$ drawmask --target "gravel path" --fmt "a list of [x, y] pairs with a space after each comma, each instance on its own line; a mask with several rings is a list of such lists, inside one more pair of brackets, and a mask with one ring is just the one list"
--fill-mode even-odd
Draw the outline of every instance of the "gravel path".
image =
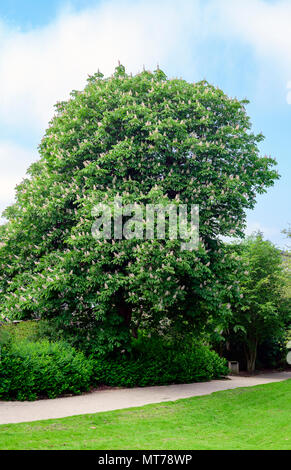
[[239, 387], [246, 387], [274, 382], [282, 381], [291, 378], [291, 371], [289, 372], [283, 372], [265, 373], [250, 377], [241, 377], [232, 376], [225, 380], [215, 380], [208, 382], [199, 383], [126, 389], [112, 389], [96, 391], [78, 396], [40, 400], [32, 402], [5, 401], [0, 401], [0, 424], [35, 421], [39, 420], [60, 418], [69, 416], [100, 412], [133, 407], [142, 406], [148, 404], [170, 401], [174, 401], [178, 399], [211, 394], [213, 392], [231, 389]]

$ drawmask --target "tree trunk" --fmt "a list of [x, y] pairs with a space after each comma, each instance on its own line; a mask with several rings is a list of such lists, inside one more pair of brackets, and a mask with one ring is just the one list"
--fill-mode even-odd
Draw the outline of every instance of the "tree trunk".
[[130, 305], [126, 303], [124, 299], [121, 297], [118, 302], [118, 311], [120, 315], [124, 320], [125, 325], [129, 327], [131, 322], [132, 313], [132, 309]]
[[131, 305], [127, 304], [125, 300], [121, 297], [118, 302], [118, 311], [120, 315], [124, 320], [124, 324], [127, 326], [130, 331], [131, 335], [135, 338], [139, 337], [138, 336], [138, 326], [133, 326], [131, 325], [132, 315], [132, 309]]
[[253, 373], [255, 371], [256, 355], [255, 356], [252, 352], [247, 358], [247, 370], [249, 373]]
[[137, 327], [132, 327], [131, 332], [133, 337], [136, 339], [138, 338], [138, 331]]
[[251, 339], [253, 340], [249, 340], [245, 346], [245, 354], [247, 366], [247, 370], [249, 373], [253, 373], [255, 371], [255, 367], [257, 354], [257, 340], [255, 339]]

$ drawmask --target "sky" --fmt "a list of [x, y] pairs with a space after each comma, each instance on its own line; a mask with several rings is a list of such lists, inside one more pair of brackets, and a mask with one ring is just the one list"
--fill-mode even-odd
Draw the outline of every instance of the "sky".
[[256, 132], [262, 132], [266, 138], [260, 145], [261, 152], [276, 158], [281, 177], [266, 194], [258, 196], [256, 207], [247, 214], [247, 235], [260, 229], [266, 238], [284, 249], [288, 243], [281, 231], [291, 223], [291, 166], [290, 162], [291, 140], [291, 0], [111, 0], [107, 1], [89, 0], [0, 0], [0, 213], [14, 200], [15, 187], [25, 176], [28, 166], [38, 158], [38, 146], [54, 110], [55, 102], [68, 98], [71, 89], [83, 89], [87, 76], [100, 69], [105, 75], [111, 75], [119, 59], [129, 72], [136, 73], [144, 68], [154, 70], [158, 64], [168, 77], [181, 77], [189, 81], [205, 79], [221, 88], [229, 95], [238, 99], [247, 98], [250, 102], [247, 109]]

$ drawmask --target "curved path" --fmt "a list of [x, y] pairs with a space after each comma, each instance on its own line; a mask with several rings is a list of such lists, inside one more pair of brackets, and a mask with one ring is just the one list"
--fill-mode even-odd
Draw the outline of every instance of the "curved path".
[[125, 389], [112, 389], [96, 391], [78, 396], [40, 400], [32, 402], [5, 401], [0, 401], [0, 424], [24, 422], [59, 418], [76, 415], [100, 412], [133, 407], [168, 401], [174, 401], [178, 399], [210, 394], [214, 392], [231, 389], [239, 387], [246, 387], [274, 382], [278, 382], [291, 378], [291, 371], [289, 372], [277, 372], [265, 374], [261, 374], [251, 377], [231, 376], [224, 380], [215, 380], [208, 382], [139, 388]]

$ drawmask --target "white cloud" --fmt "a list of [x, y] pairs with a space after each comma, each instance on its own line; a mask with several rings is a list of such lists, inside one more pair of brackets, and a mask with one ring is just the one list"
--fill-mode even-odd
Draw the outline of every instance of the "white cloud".
[[218, 2], [211, 3], [210, 10], [215, 8], [216, 18], [216, 25], [215, 29], [216, 33], [228, 38], [237, 39], [241, 40], [250, 45], [257, 55], [262, 59], [268, 60], [272, 59], [282, 71], [289, 73], [291, 72], [291, 8], [291, 4], [290, 0], [269, 1], [265, 0], [221, 0]]
[[37, 157], [36, 152], [35, 154], [29, 150], [21, 147], [11, 142], [1, 142], [0, 143], [0, 166], [1, 170], [0, 175], [0, 214], [4, 210], [7, 205], [13, 203], [15, 191], [14, 189], [16, 185], [20, 183], [25, 176], [28, 167]]
[[[187, 53], [187, 34], [198, 19], [194, 13], [197, 2], [162, 2], [157, 3], [151, 2], [126, 3], [112, 2], [80, 12], [65, 11], [52, 23], [45, 27], [27, 32], [9, 31], [2, 28], [0, 51], [0, 118], [7, 122], [45, 127], [53, 112], [53, 105], [58, 100], [66, 99], [71, 90], [83, 88], [88, 74], [93, 74], [99, 68], [107, 75], [112, 73], [119, 59], [132, 73], [142, 69], [144, 63], [147, 68], [155, 68], [158, 62], [165, 62], [170, 54], [175, 54], [176, 45], [184, 46], [185, 60]], [[175, 58], [180, 61], [180, 53]]]
[[186, 70], [193, 66], [198, 55], [200, 42], [210, 37], [225, 38], [232, 41], [237, 40], [250, 44], [260, 57], [275, 59], [280, 67], [291, 72], [291, 0], [283, 0], [271, 3], [261, 0], [209, 0], [189, 0], [125, 2], [113, 0], [77, 13], [66, 9], [50, 24], [44, 27], [25, 32], [9, 29], [4, 23], [0, 24], [0, 119], [7, 123], [44, 129], [53, 113], [53, 106], [57, 100], [67, 99], [70, 90], [83, 88], [87, 75], [95, 72], [99, 67], [106, 75], [111, 74], [119, 59], [132, 72], [140, 71], [144, 63], [147, 68], [154, 68], [158, 62], [162, 64], [175, 63], [176, 70]]

